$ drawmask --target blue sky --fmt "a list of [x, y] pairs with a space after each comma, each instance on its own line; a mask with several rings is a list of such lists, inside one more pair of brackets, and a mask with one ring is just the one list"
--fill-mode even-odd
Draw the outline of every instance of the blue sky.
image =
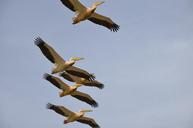
[[[70, 97], [58, 98], [58, 90], [42, 78], [43, 73], [50, 73], [51, 69], [53, 65], [42, 55], [40, 51], [33, 43], [34, 39], [39, 36], [53, 46], [66, 60], [72, 56], [78, 56], [83, 57], [86, 59], [75, 64], [95, 74], [98, 80], [105, 84], [104, 90], [99, 90], [94, 88], [82, 87], [78, 89], [89, 94], [97, 100], [100, 106], [87, 116], [95, 118], [102, 128], [108, 127], [115, 128], [119, 127], [146, 128], [193, 128], [193, 106], [193, 46], [193, 2], [190, 0], [132, 0], [108, 0], [96, 10], [97, 12], [110, 17], [120, 25], [120, 31], [116, 33], [111, 32], [107, 29], [89, 22], [83, 22], [78, 25], [72, 25], [72, 21], [73, 13], [61, 4], [60, 0], [35, 0], [31, 1], [23, 0], [0, 0], [0, 47], [1, 69], [0, 78], [1, 82], [0, 91], [0, 128], [19, 128], [23, 127], [32, 128], [37, 127], [56, 128], [89, 127], [78, 123], [63, 125], [63, 117], [45, 108], [46, 103], [50, 102], [54, 104], [63, 105], [74, 111], [77, 111], [82, 108], [91, 108], [90, 106], [75, 99]], [[97, 1], [92, 0], [80, 0], [88, 6]], [[73, 84], [66, 81], [69, 85]]]

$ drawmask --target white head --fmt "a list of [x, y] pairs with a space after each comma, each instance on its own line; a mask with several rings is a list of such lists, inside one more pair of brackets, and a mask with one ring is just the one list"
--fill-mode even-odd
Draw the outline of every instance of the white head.
[[93, 14], [94, 12], [98, 6], [104, 3], [104, 1], [100, 2], [97, 2], [93, 3], [91, 8], [90, 9], [92, 10]]
[[83, 60], [85, 58], [75, 57], [71, 57], [67, 63], [72, 66], [74, 64], [75, 64], [76, 61]]

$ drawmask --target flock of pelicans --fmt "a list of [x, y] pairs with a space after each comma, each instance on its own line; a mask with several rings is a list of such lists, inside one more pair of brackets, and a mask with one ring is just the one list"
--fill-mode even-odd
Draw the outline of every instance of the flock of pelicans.
[[[100, 89], [103, 89], [104, 85], [101, 83], [95, 80], [95, 76], [85, 70], [75, 66], [73, 65], [78, 61], [84, 59], [84, 58], [77, 57], [73, 57], [66, 61], [50, 46], [42, 39], [39, 37], [35, 39], [35, 45], [39, 47], [39, 48], [43, 54], [50, 62], [54, 64], [54, 68], [52, 69], [51, 74], [46, 73], [43, 75], [45, 80], [49, 81], [52, 84], [59, 89], [63, 91], [59, 92], [59, 96], [62, 97], [69, 95], [90, 105], [93, 107], [97, 107], [98, 103], [89, 95], [85, 93], [76, 90], [81, 86], [83, 86], [96, 87]], [[106, 27], [112, 31], [114, 32], [118, 31], [119, 27], [120, 26], [115, 23], [109, 18], [96, 13], [95, 12], [96, 8], [100, 5], [104, 3], [105, 2], [97, 2], [93, 4], [90, 8], [87, 8], [77, 0], [61, 0], [61, 1], [66, 7], [75, 12], [76, 15], [73, 19], [73, 24], [76, 24], [82, 21], [87, 20], [88, 20], [96, 24], [98, 24]], [[70, 123], [71, 122], [78, 121], [78, 122], [90, 125], [93, 128], [99, 128], [100, 126], [91, 118], [85, 116], [86, 111], [87, 112], [91, 112], [93, 110], [83, 110], [83, 109], [76, 113], [71, 111], [63, 106], [55, 105], [48, 103], [47, 108], [52, 110], [61, 115], [67, 117], [67, 118], [68, 119], [64, 120], [64, 124]], [[71, 82], [72, 82], [76, 83], [72, 86], [68, 85], [59, 78], [55, 76], [53, 74], [57, 74], [61, 77]]]

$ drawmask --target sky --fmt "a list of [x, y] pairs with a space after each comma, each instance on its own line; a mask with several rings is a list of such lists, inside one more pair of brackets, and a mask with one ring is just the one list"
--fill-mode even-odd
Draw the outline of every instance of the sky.
[[[120, 127], [131, 128], [192, 128], [193, 124], [193, 45], [193, 0], [106, 0], [104, 4], [98, 7], [96, 11], [101, 14], [111, 17], [116, 23], [120, 25], [120, 30], [116, 33], [111, 32], [105, 28], [86, 21], [76, 25], [72, 25], [72, 18], [75, 14], [63, 6], [60, 0], [0, 0], [0, 55], [1, 61], [0, 65], [1, 69], [0, 78], [0, 128], [32, 128], [36, 127], [57, 128], [88, 128], [90, 127], [76, 122], [66, 125], [62, 124], [65, 118], [50, 110], [45, 107], [48, 102], [58, 105], [63, 105], [73, 111], [78, 111], [82, 108], [93, 109], [93, 113], [88, 113], [87, 116], [94, 118], [101, 128], [116, 128]], [[42, 54], [38, 47], [34, 45], [34, 38], [40, 37], [50, 45], [66, 60], [73, 56], [83, 57], [86, 59], [76, 63], [76, 66], [83, 68], [96, 75], [96, 79], [105, 84], [103, 91], [96, 88], [80, 87], [79, 90], [89, 94], [99, 103], [99, 108], [92, 108], [88, 105], [69, 96], [61, 98], [58, 95], [59, 90], [42, 78], [43, 73], [50, 73], [53, 66]], [[81, 0], [88, 8], [96, 0]], [[70, 85], [74, 84], [63, 80]]]

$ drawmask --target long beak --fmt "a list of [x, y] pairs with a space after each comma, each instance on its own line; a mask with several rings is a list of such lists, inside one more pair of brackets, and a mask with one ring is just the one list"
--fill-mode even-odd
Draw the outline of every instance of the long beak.
[[81, 110], [81, 112], [92, 112], [94, 110]]
[[104, 1], [100, 1], [102, 2], [96, 2], [95, 5], [98, 6], [104, 3]]
[[71, 60], [77, 61], [82, 60], [85, 58], [76, 57], [72, 57]]

